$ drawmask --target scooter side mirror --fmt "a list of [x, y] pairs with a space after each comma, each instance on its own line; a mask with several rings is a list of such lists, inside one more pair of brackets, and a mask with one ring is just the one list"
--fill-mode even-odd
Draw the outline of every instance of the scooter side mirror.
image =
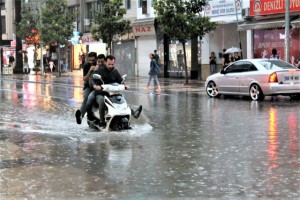
[[100, 80], [101, 80], [104, 85], [104, 80], [103, 82], [101, 75], [97, 74], [93, 74], [93, 79]]
[[123, 79], [122, 83], [123, 85], [123, 81], [124, 83], [126, 76], [127, 78], [127, 74], [124, 74], [122, 77], [122, 81]]
[[101, 75], [97, 74], [93, 74], [93, 79], [96, 79], [101, 80]]

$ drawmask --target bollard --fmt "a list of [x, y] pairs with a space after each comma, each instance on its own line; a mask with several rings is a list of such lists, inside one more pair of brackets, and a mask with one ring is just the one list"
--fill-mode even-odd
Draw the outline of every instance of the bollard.
[[11, 75], [13, 74], [13, 67], [8, 67], [8, 74]]
[[4, 65], [3, 68], [3, 75], [9, 74], [8, 73], [8, 69], [7, 65]]

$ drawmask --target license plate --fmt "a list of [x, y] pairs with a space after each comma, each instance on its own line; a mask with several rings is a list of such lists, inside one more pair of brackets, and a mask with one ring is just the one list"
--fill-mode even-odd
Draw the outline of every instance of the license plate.
[[291, 81], [296, 80], [294, 81], [299, 81], [299, 76], [285, 76], [285, 81]]

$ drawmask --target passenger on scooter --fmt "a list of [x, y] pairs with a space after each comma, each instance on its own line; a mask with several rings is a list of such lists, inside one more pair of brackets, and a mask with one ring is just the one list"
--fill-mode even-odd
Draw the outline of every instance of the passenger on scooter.
[[[92, 108], [94, 104], [96, 101], [96, 92], [93, 87], [93, 85], [91, 85], [89, 86], [94, 89], [93, 90], [89, 95], [86, 104], [87, 117], [89, 121], [93, 121], [94, 119], [94, 117], [92, 113]], [[94, 71], [99, 71], [100, 66], [105, 68], [106, 59], [104, 54], [99, 54], [97, 57], [97, 66]], [[92, 76], [89, 78], [92, 79]]]
[[[102, 79], [103, 80], [105, 84], [116, 83], [117, 83], [121, 84], [123, 80], [120, 74], [116, 68], [114, 67], [115, 63], [115, 57], [111, 55], [110, 55], [105, 58], [105, 66], [101, 67], [100, 67], [96, 70], [95, 70], [93, 74], [97, 74], [101, 75]], [[100, 121], [99, 126], [101, 127], [105, 127], [106, 125], [104, 115], [105, 117], [105, 109], [104, 98], [105, 92], [102, 91], [102, 89], [101, 85], [103, 84], [101, 81], [95, 80], [92, 77], [89, 82], [91, 87], [93, 87], [95, 91], [96, 99], [97, 104], [98, 103], [99, 107]], [[90, 101], [88, 101], [87, 106], [88, 120], [90, 120], [92, 116], [92, 109], [94, 102]], [[138, 118], [142, 110], [142, 106], [140, 105], [138, 109], [134, 111], [131, 108], [131, 113], [133, 117]], [[127, 88], [128, 90], [128, 86], [124, 86]], [[89, 100], [92, 100], [92, 96], [91, 99]]]
[[83, 92], [83, 101], [81, 106], [80, 109], [77, 110], [75, 114], [77, 124], [81, 124], [83, 118], [86, 112], [86, 105], [88, 98], [89, 94], [93, 91], [93, 88], [89, 87], [89, 81], [90, 77], [93, 73], [96, 67], [96, 59], [97, 55], [96, 52], [90, 52], [88, 55], [88, 62], [84, 63], [83, 70], [83, 79], [84, 83]]

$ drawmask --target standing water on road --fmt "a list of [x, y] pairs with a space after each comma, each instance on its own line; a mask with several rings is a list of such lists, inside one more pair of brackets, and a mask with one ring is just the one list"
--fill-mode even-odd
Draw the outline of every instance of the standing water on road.
[[84, 119], [81, 125], [77, 125], [74, 116], [75, 110], [80, 107], [82, 100], [82, 89], [76, 79], [67, 77], [63, 79], [42, 81], [36, 80], [15, 80], [1, 79], [0, 100], [0, 180], [0, 196], [5, 199], [134, 199], [259, 199], [300, 199], [300, 184], [299, 123], [300, 119], [299, 102], [293, 102], [286, 98], [267, 98], [262, 103], [234, 97], [230, 98], [211, 99], [198, 88], [194, 90], [176, 87], [168, 82], [161, 82], [163, 90], [161, 95], [146, 94], [143, 90], [145, 83], [133, 79], [130, 83], [132, 90], [126, 92], [126, 99], [131, 108], [137, 108], [138, 104], [143, 104], [143, 111], [139, 119], [132, 120], [132, 130], [117, 132], [97, 132], [90, 129]]

